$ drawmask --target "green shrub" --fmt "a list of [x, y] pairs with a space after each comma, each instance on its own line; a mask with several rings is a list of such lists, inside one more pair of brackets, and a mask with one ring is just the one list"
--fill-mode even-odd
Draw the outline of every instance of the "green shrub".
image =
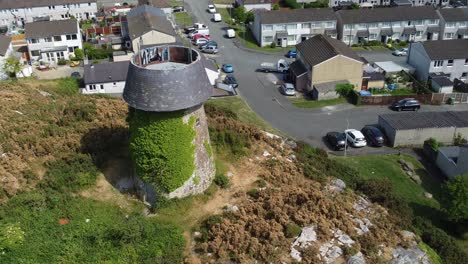
[[97, 169], [93, 163], [91, 157], [86, 154], [78, 154], [78, 153], [71, 156], [63, 158], [59, 160], [50, 162], [47, 167], [48, 169], [43, 180], [40, 184], [41, 188], [49, 189], [60, 192], [71, 192], [79, 190], [89, 186], [95, 183], [97, 175]]
[[256, 181], [257, 184], [259, 188], [265, 188], [267, 186], [266, 182], [262, 179], [260, 179]]
[[342, 97], [346, 97], [347, 99], [354, 90], [354, 85], [350, 84], [337, 84], [335, 88], [335, 91]]
[[74, 51], [74, 55], [75, 55], [73, 58], [73, 60], [79, 61], [83, 60], [84, 54], [83, 50], [78, 48], [77, 47]]
[[79, 93], [80, 81], [78, 78], [68, 77], [64, 78], [61, 78], [57, 80], [57, 86], [54, 90], [58, 93], [64, 95], [72, 95], [77, 94]]
[[299, 4], [298, 4], [296, 0], [285, 0], [283, 1], [285, 5], [293, 9], [300, 9], [303, 7]]
[[279, 10], [280, 8], [281, 7], [277, 4], [275, 4], [272, 6], [272, 10]]
[[259, 193], [258, 189], [255, 188], [250, 190], [246, 193], [253, 198], [255, 198], [255, 199], [259, 197], [260, 194]]
[[294, 223], [291, 223], [286, 226], [285, 236], [288, 238], [292, 238], [296, 237], [300, 235], [302, 231], [301, 227]]
[[218, 151], [223, 152], [227, 152], [226, 155], [234, 159], [237, 159], [248, 154], [248, 151], [251, 145], [251, 141], [248, 135], [243, 133], [239, 133], [235, 131], [227, 129], [226, 130], [216, 129], [209, 127], [210, 136], [213, 145]]
[[467, 143], [467, 139], [463, 137], [464, 136], [460, 133], [457, 133], [457, 134], [454, 139], [454, 145], [457, 146], [463, 145]]
[[217, 185], [222, 188], [228, 188], [230, 184], [229, 178], [223, 174], [216, 174], [215, 178], [214, 179], [214, 183]]
[[424, 141], [424, 145], [426, 145], [430, 146], [433, 151], [437, 152], [439, 147], [439, 144], [437, 140], [433, 138], [430, 138]]
[[134, 162], [137, 175], [147, 182], [152, 184], [159, 190], [163, 192], [171, 192], [184, 184], [191, 176], [195, 168], [194, 159], [194, 155], [195, 147], [192, 142], [195, 136], [194, 125], [194, 120], [190, 119], [189, 123], [185, 124], [183, 120], [184, 111], [165, 113], [147, 112], [135, 109], [131, 109], [129, 114], [130, 150], [131, 156]]
[[270, 45], [270, 48], [276, 48], [276, 42], [272, 42]]
[[66, 65], [67, 64], [67, 60], [63, 59], [59, 59], [57, 63], [57, 64], [63, 66], [61, 65]]

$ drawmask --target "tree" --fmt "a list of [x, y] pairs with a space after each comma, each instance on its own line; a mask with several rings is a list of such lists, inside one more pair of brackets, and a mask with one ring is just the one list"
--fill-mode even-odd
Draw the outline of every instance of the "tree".
[[4, 72], [10, 77], [15, 78], [17, 73], [19, 73], [21, 70], [21, 65], [19, 59], [13, 56], [9, 56], [5, 61], [3, 68]]
[[351, 5], [351, 9], [359, 9], [360, 8], [359, 4], [355, 3], [352, 3]]
[[237, 21], [241, 22], [245, 22], [247, 18], [246, 10], [244, 6], [240, 6], [233, 9], [232, 17]]
[[300, 9], [303, 7], [299, 4], [298, 4], [296, 0], [284, 0], [284, 4], [292, 9]]
[[277, 4], [275, 4], [272, 6], [272, 10], [279, 10], [280, 8], [281, 7]]
[[336, 87], [335, 91], [342, 97], [348, 97], [353, 91], [354, 93], [354, 85], [350, 84], [337, 84]]
[[82, 49], [81, 49], [78, 48], [74, 50], [74, 54], [75, 54], [74, 60], [83, 60], [84, 54]]
[[250, 11], [246, 13], [246, 18], [245, 23], [249, 23], [254, 21], [254, 12], [252, 11]]
[[444, 209], [448, 215], [451, 220], [457, 222], [468, 221], [468, 174], [456, 176], [453, 180], [448, 181], [443, 187], [443, 194], [444, 192], [443, 200], [445, 207]]

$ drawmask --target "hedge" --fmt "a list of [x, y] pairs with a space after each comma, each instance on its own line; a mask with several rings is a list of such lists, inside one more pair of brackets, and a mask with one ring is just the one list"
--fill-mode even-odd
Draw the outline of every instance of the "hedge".
[[194, 125], [194, 120], [192, 117], [187, 124], [183, 122], [184, 111], [165, 113], [147, 112], [130, 108], [130, 113], [128, 118], [130, 135], [130, 153], [135, 165], [137, 175], [143, 180], [154, 185], [157, 190], [167, 193], [173, 191], [184, 184], [191, 176], [195, 169], [194, 158], [195, 147], [192, 143], [195, 136]]

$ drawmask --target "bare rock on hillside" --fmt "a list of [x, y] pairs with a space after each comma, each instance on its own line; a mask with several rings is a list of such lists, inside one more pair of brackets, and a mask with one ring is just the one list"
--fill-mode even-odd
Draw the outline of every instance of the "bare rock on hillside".
[[422, 250], [416, 246], [412, 246], [414, 247], [407, 249], [400, 247], [395, 248], [392, 253], [393, 258], [391, 263], [394, 264], [414, 264], [418, 263], [423, 264], [430, 264], [430, 262], [427, 255], [425, 251]]
[[358, 253], [354, 255], [348, 259], [347, 264], [366, 264], [366, 262], [364, 256], [361, 252], [358, 252]]

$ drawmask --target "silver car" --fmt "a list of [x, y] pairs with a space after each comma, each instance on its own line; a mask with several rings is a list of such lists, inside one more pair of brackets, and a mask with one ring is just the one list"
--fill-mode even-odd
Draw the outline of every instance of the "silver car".
[[218, 50], [216, 46], [208, 45], [207, 46], [203, 46], [201, 50], [201, 51], [205, 53], [214, 54], [218, 53]]

